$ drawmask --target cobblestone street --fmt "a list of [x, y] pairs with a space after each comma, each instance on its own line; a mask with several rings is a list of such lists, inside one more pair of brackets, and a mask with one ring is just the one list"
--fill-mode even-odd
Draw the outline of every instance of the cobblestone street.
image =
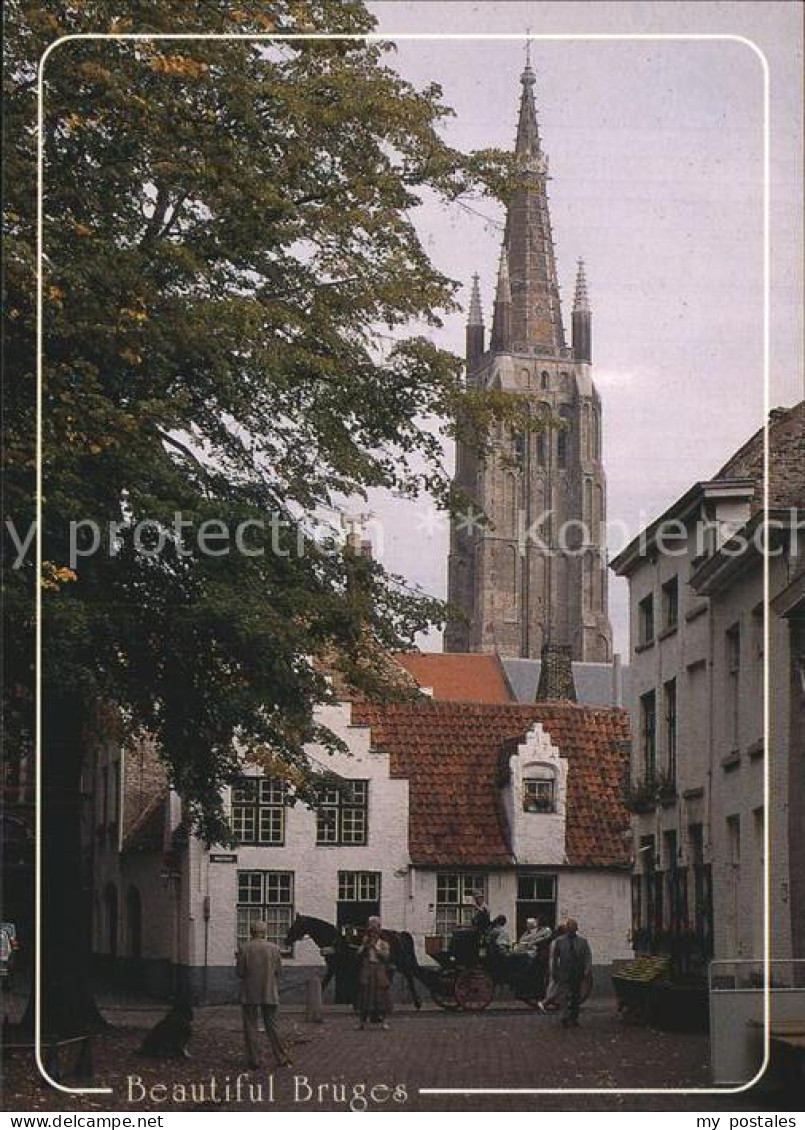
[[[70, 1099], [38, 1084], [30, 1055], [16, 1055], [7, 1065], [5, 1108], [16, 1110], [252, 1110], [256, 1109], [341, 1111], [364, 1108], [364, 1094], [370, 1109], [396, 1111], [437, 1110], [474, 1111], [533, 1110], [789, 1110], [771, 1095], [626, 1095], [617, 1092], [621, 1088], [708, 1087], [708, 1044], [706, 1036], [663, 1033], [622, 1024], [614, 1013], [612, 1002], [604, 999], [586, 1008], [579, 1030], [565, 1030], [553, 1019], [516, 1006], [491, 1010], [480, 1015], [450, 1014], [428, 1007], [418, 1014], [403, 1009], [393, 1015], [390, 1030], [357, 1031], [354, 1016], [347, 1010], [329, 1010], [323, 1025], [306, 1024], [300, 1012], [286, 1010], [281, 1025], [291, 1047], [294, 1066], [274, 1072], [273, 1081], [267, 1071], [248, 1072], [244, 1064], [239, 1010], [231, 1006], [197, 1009], [189, 1060], [162, 1064], [135, 1056], [145, 1031], [162, 1012], [143, 1009], [108, 1009], [105, 1014], [113, 1027], [95, 1042], [95, 1086], [111, 1085], [114, 1094]], [[444, 1095], [423, 1093], [430, 1088], [485, 1088], [612, 1088], [611, 1095], [504, 1094], [492, 1095]], [[242, 1071], [240, 1102], [234, 1088]], [[215, 1076], [217, 1095], [211, 1092], [211, 1076]]]

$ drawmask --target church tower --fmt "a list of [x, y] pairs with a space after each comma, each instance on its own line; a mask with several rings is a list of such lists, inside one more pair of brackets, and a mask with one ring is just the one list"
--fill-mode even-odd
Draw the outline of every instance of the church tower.
[[548, 161], [542, 150], [534, 98], [535, 75], [528, 61], [524, 70], [515, 151], [519, 159], [518, 185], [509, 202], [487, 349], [478, 275], [473, 280], [466, 335], [467, 379], [470, 386], [496, 388], [526, 397], [529, 413], [554, 422], [539, 433], [518, 433], [500, 424], [489, 438], [493, 451], [483, 460], [471, 442], [457, 442], [455, 485], [488, 520], [483, 528], [462, 515], [452, 523], [447, 599], [464, 612], [467, 622], [452, 621], [445, 630], [445, 651], [497, 653], [507, 657], [539, 658], [546, 644], [569, 648], [574, 661], [609, 662], [612, 655], [612, 635], [608, 612], [605, 542], [606, 489], [601, 457], [601, 402], [592, 380], [591, 316], [584, 265], [579, 261], [572, 317], [572, 347], [566, 346], [548, 204]]

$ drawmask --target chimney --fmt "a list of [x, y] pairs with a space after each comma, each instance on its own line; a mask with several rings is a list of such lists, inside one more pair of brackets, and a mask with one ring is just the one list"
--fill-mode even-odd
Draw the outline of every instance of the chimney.
[[541, 665], [536, 701], [577, 701], [572, 666], [572, 650], [570, 646], [546, 642], [541, 649]]

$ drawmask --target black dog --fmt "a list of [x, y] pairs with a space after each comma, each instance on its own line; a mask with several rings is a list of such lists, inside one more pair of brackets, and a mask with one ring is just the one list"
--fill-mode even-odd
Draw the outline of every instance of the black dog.
[[193, 1015], [192, 1007], [187, 1003], [180, 1002], [175, 1004], [169, 1013], [157, 1023], [145, 1038], [137, 1053], [141, 1056], [162, 1059], [189, 1058], [188, 1044], [190, 1040]]

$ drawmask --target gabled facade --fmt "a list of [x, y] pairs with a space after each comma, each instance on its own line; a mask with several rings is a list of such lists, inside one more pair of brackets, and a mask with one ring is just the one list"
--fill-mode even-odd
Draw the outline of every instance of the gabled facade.
[[458, 518], [452, 528], [448, 580], [448, 598], [466, 617], [446, 626], [444, 651], [498, 653], [503, 656], [539, 659], [547, 642], [570, 647], [574, 661], [609, 662], [612, 656], [612, 634], [609, 622], [605, 550], [606, 488], [601, 449], [602, 420], [600, 399], [591, 376], [591, 318], [583, 263], [579, 265], [572, 319], [572, 346], [566, 345], [548, 204], [548, 161], [542, 149], [534, 99], [535, 74], [529, 64], [524, 70], [516, 143], [520, 182], [509, 205], [499, 269], [491, 333], [487, 344], [478, 279], [474, 279], [467, 330], [467, 382], [474, 387], [500, 389], [526, 399], [533, 417], [562, 422], [537, 433], [512, 433], [500, 425], [490, 438], [494, 453], [482, 460], [473, 442], [457, 442], [455, 484], [474, 510], [485, 513], [490, 524], [482, 528]]
[[[629, 822], [618, 793], [628, 757], [628, 719], [623, 711], [594, 710], [569, 703], [545, 703], [533, 706], [438, 702], [422, 695], [416, 701], [384, 705], [345, 702], [322, 710], [320, 720], [346, 741], [350, 754], [330, 756], [311, 748], [311, 764], [326, 774], [316, 811], [292, 800], [293, 788], [245, 764], [243, 778], [226, 798], [237, 846], [206, 848], [198, 839], [182, 837], [179, 800], [166, 790], [143, 813], [130, 837], [104, 839], [97, 862], [96, 951], [152, 989], [168, 991], [178, 975], [187, 980], [199, 999], [235, 999], [234, 954], [255, 916], [267, 920], [270, 937], [282, 944], [296, 912], [345, 926], [363, 924], [370, 914], [379, 913], [388, 927], [412, 933], [420, 962], [426, 962], [426, 938], [446, 938], [471, 915], [470, 892], [482, 888], [494, 913], [505, 913], [514, 933], [534, 914], [554, 922], [573, 914], [581, 920], [599, 970], [628, 955], [629, 855], [624, 833]], [[287, 991], [302, 987], [310, 970], [323, 964], [317, 946], [304, 939], [287, 956], [284, 975]], [[138, 962], [129, 959], [131, 888], [136, 888], [143, 908]], [[114, 888], [120, 905], [114, 938], [104, 906]], [[125, 825], [129, 784], [124, 765], [121, 827]]]

